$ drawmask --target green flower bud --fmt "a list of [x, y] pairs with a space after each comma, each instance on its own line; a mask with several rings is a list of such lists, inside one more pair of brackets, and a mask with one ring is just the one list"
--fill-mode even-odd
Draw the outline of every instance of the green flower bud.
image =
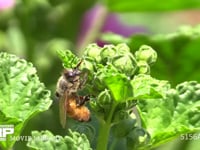
[[101, 51], [100, 55], [102, 60], [102, 63], [104, 64], [108, 63], [106, 62], [110, 60], [116, 55], [116, 47], [113, 45], [105, 45]]
[[97, 92], [97, 90], [100, 91], [104, 90], [105, 88], [105, 86], [102, 81], [101, 78], [94, 78], [93, 82], [93, 86], [96, 90]]
[[139, 61], [145, 61], [150, 65], [156, 62], [157, 58], [157, 54], [150, 46], [144, 45], [140, 47], [139, 50], [135, 52], [136, 59]]
[[95, 61], [93, 58], [89, 57], [85, 57], [82, 62], [80, 66], [80, 69], [83, 70], [85, 69], [90, 71], [93, 72], [94, 71], [94, 67]]
[[127, 54], [117, 56], [113, 58], [112, 62], [113, 66], [117, 68], [120, 71], [118, 72], [124, 73], [128, 76], [132, 76], [135, 72], [137, 68], [137, 64], [136, 60], [131, 53], [125, 53]]
[[125, 54], [130, 52], [130, 48], [126, 45], [128, 44], [122, 43], [120, 45], [119, 43], [116, 47], [117, 53], [120, 54]]
[[100, 106], [104, 108], [105, 108], [105, 105], [110, 105], [112, 100], [109, 90], [106, 89], [100, 93], [97, 98], [97, 100]]
[[137, 64], [139, 69], [138, 70], [138, 74], [150, 74], [150, 67], [146, 61], [139, 61]]
[[91, 101], [90, 99], [90, 106], [93, 110], [97, 111], [101, 108], [97, 105], [97, 102], [95, 101]]
[[94, 101], [90, 101], [90, 106], [92, 110], [96, 113], [97, 113], [98, 116], [103, 119], [104, 117], [104, 112], [102, 108], [96, 101], [95, 99]]
[[85, 55], [89, 57], [93, 58], [98, 62], [102, 61], [101, 60], [100, 54], [101, 50], [101, 46], [100, 48], [97, 44], [94, 43], [89, 45], [85, 48], [84, 56]]
[[105, 119], [105, 112], [104, 108], [102, 108], [101, 104], [100, 106], [97, 100], [95, 98], [94, 100], [90, 100], [90, 106], [93, 111], [94, 112], [98, 119], [103, 120]]

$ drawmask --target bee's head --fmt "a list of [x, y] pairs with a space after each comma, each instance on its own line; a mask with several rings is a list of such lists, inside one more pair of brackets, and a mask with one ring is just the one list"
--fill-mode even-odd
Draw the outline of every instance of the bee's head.
[[79, 75], [80, 77], [81, 71], [77, 69], [65, 69], [63, 73], [64, 78], [68, 81], [73, 82], [75, 81], [73, 80], [77, 80], [76, 79]]

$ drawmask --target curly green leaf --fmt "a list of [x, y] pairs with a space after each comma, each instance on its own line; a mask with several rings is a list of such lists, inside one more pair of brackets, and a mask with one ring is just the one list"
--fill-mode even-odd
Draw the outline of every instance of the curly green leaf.
[[[0, 105], [0, 124], [3, 125], [9, 124], [14, 126], [14, 134], [11, 136], [19, 136], [22, 130], [29, 119], [40, 112], [44, 111], [48, 109], [52, 102], [50, 98], [50, 91], [46, 90], [43, 84], [39, 80], [36, 74], [36, 69], [29, 63], [24, 60], [19, 58], [14, 55], [12, 55], [5, 53], [0, 53]], [[2, 149], [7, 149], [11, 147], [16, 142], [13, 140], [9, 140], [10, 136], [8, 136], [6, 141], [0, 141], [0, 145]]]
[[69, 135], [64, 137], [56, 135], [57, 136], [53, 135], [50, 131], [40, 131], [42, 132], [34, 131], [32, 133], [32, 138], [27, 144], [27, 146], [35, 150], [53, 150], [58, 149], [58, 150], [62, 149], [69, 150], [91, 150], [89, 142], [87, 138], [84, 134], [80, 134], [77, 132], [72, 132], [70, 129], [69, 131]]
[[189, 82], [185, 82], [177, 85], [176, 89], [172, 89], [168, 91], [168, 96], [162, 100], [161, 98], [155, 99], [148, 99], [140, 101], [139, 106], [140, 114], [143, 121], [143, 125], [151, 135], [151, 146], [154, 147], [166, 142], [182, 134], [192, 132], [200, 131], [200, 84], [194, 81]]

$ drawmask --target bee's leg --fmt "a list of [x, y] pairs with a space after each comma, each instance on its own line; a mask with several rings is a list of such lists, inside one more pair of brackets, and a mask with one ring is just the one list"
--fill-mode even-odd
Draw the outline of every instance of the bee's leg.
[[84, 103], [90, 100], [90, 96], [88, 95], [86, 96], [84, 96]]
[[85, 102], [89, 100], [89, 96], [77, 96], [76, 102], [77, 106], [81, 106], [85, 104]]
[[78, 96], [76, 98], [76, 104], [77, 106], [81, 106], [82, 105], [81, 98], [82, 97]]

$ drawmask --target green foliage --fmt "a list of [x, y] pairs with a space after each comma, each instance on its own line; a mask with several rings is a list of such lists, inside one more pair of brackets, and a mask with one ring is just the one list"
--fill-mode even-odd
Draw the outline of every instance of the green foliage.
[[130, 83], [130, 82], [127, 77], [120, 74], [114, 74], [116, 75], [111, 74], [107, 74], [105, 78], [103, 78], [103, 82], [109, 90], [113, 98], [113, 100], [118, 101], [116, 102], [121, 102], [129, 100], [132, 100], [134, 98], [133, 95], [133, 89]]
[[[142, 67], [137, 65], [142, 61], [148, 64], [153, 64], [156, 60], [157, 56], [155, 51], [150, 47], [144, 45], [136, 52], [136, 56], [130, 53], [129, 47], [125, 44], [119, 44], [115, 46], [113, 45], [107, 45], [102, 48], [100, 47], [93, 49], [94, 44], [91, 45], [93, 46], [89, 45], [86, 49], [85, 54], [82, 58], [89, 57], [91, 60], [91, 64], [93, 64], [92, 74], [90, 74], [90, 80], [92, 80], [87, 83], [95, 86], [89, 91], [96, 94], [98, 90], [103, 90], [106, 88], [109, 90], [112, 96], [113, 100], [120, 102], [124, 102], [128, 100], [133, 100], [138, 98], [138, 95], [143, 96], [147, 95], [151, 96], [156, 93], [162, 93], [159, 91], [163, 85], [167, 84], [167, 82], [156, 80], [140, 72], [140, 67]], [[99, 52], [100, 56], [97, 61], [93, 55], [89, 55], [88, 51], [92, 51], [91, 50]], [[82, 69], [91, 69], [86, 67], [88, 66], [84, 64], [84, 59], [83, 62]], [[100, 87], [97, 89], [94, 87]], [[151, 88], [151, 93], [150, 91]], [[163, 90], [164, 91], [167, 89]]]
[[138, 104], [138, 108], [140, 109], [140, 113], [142, 120], [144, 126], [151, 136], [151, 142], [148, 144], [152, 147], [154, 147], [164, 143], [180, 135], [185, 133], [199, 131], [200, 129], [200, 84], [195, 81], [185, 82], [177, 85], [175, 89], [168, 90], [168, 96], [163, 99], [157, 98], [159, 99], [150, 99], [140, 100]]
[[135, 99], [140, 99], [153, 98], [162, 98], [166, 97], [166, 91], [170, 89], [170, 84], [166, 81], [158, 80], [151, 77], [150, 75], [141, 74], [137, 76], [131, 81], [132, 88], [133, 86], [133, 91]]
[[[48, 115], [40, 116], [32, 122], [31, 118], [40, 112], [47, 110], [51, 104], [49, 91], [46, 90], [44, 86], [38, 79], [35, 68], [24, 60], [5, 53], [0, 53], [0, 125], [7, 124], [13, 124], [15, 128], [15, 133], [7, 136], [8, 141], [0, 141], [0, 149], [24, 149], [20, 147], [13, 147], [15, 140], [9, 140], [12, 136], [19, 136], [26, 124], [31, 119], [29, 126], [25, 129], [29, 131], [21, 134], [28, 135], [33, 128], [39, 130], [48, 128], [52, 133], [45, 131], [40, 132], [34, 131], [32, 135], [36, 137], [45, 136], [52, 137], [47, 140], [37, 141], [36, 139], [29, 141], [28, 146], [33, 149], [91, 149], [89, 144], [88, 137], [92, 148], [99, 150], [103, 150], [107, 149], [112, 150], [125, 149], [129, 150], [138, 149], [148, 149], [155, 147], [173, 139], [178, 136], [187, 133], [199, 131], [199, 91], [200, 86], [198, 82], [184, 82], [187, 80], [196, 80], [200, 82], [200, 70], [198, 69], [200, 57], [199, 53], [200, 33], [200, 27], [191, 28], [187, 26], [172, 34], [160, 35], [135, 35], [125, 38], [122, 36], [113, 34], [107, 35], [103, 34], [103, 38], [108, 43], [112, 43], [116, 45], [107, 45], [102, 48], [93, 43], [84, 49], [78, 49], [79, 43], [76, 39], [81, 39], [80, 28], [85, 27], [81, 22], [83, 15], [97, 0], [90, 0], [86, 1], [74, 0], [69, 1], [61, 0], [41, 0], [30, 1], [16, 0], [16, 6], [12, 9], [0, 12], [0, 50], [11, 53], [30, 61], [36, 66], [40, 78], [50, 90], [55, 91], [55, 83], [61, 71], [60, 61], [58, 61], [57, 56], [62, 60], [64, 68], [74, 68], [78, 62], [82, 61], [80, 68], [83, 72], [87, 72], [88, 78], [86, 85], [78, 94], [90, 95], [91, 99], [89, 103], [89, 107], [92, 115], [92, 121], [88, 123], [95, 131], [89, 129], [83, 128], [83, 123], [78, 123], [75, 121], [67, 120], [70, 129], [79, 126], [78, 132], [83, 133], [89, 133], [85, 135], [70, 131], [68, 136], [63, 137], [59, 136], [54, 136], [53, 134], [65, 134], [58, 124], [57, 105], [53, 105], [52, 109], [48, 111]], [[83, 40], [83, 43], [89, 43], [94, 42], [101, 31], [107, 16], [114, 12], [156, 12], [196, 8], [200, 8], [200, 2], [197, 0], [169, 0], [166, 2], [155, 0], [142, 0], [138, 1], [126, 0], [105, 0], [98, 3], [102, 12], [92, 20], [95, 26], [90, 28], [86, 36]], [[152, 22], [152, 26], [156, 28], [166, 28], [166, 26], [161, 27], [158, 22]], [[75, 53], [84, 54], [81, 58], [76, 57]], [[77, 49], [73, 53], [64, 49]], [[26, 143], [19, 141], [20, 145]], [[181, 150], [188, 148], [183, 146]], [[127, 21], [131, 22], [128, 17]], [[144, 20], [149, 19], [144, 17]]]
[[[166, 81], [161, 81], [153, 78], [147, 73], [141, 73], [140, 70], [139, 62], [146, 62], [150, 70], [150, 65], [156, 61], [157, 55], [155, 51], [151, 47], [143, 45], [139, 50], [135, 52], [136, 55], [131, 54], [129, 47], [125, 44], [111, 45], [107, 45], [102, 48], [94, 44], [92, 44], [85, 48], [85, 52], [83, 58], [83, 62], [81, 66], [82, 71], [88, 70], [88, 80], [85, 88], [84, 89], [90, 96], [91, 94], [93, 100], [90, 101], [91, 108], [100, 122], [100, 126], [98, 140], [97, 149], [107, 149], [107, 140], [109, 136], [110, 130], [114, 124], [113, 131], [115, 135], [123, 135], [127, 142], [127, 147], [132, 146], [136, 148], [143, 146], [145, 146], [141, 144], [146, 141], [147, 142], [149, 137], [147, 132], [143, 129], [138, 127], [135, 123], [130, 123], [134, 121], [134, 117], [131, 117], [132, 111], [131, 112], [132, 107], [136, 105], [137, 100], [140, 101], [141, 99], [154, 98], [166, 98], [166, 91], [170, 89], [170, 84]], [[115, 128], [119, 128], [120, 124], [124, 124], [127, 125], [125, 133], [121, 133]], [[95, 56], [95, 51], [98, 51], [99, 57]], [[88, 60], [90, 60], [90, 65], [88, 65]], [[134, 138], [136, 143], [130, 142], [134, 140]], [[138, 129], [142, 131], [137, 133]], [[130, 135], [134, 135], [132, 139]], [[138, 135], [142, 132], [142, 135]], [[139, 140], [141, 138], [144, 140]]]
[[139, 50], [135, 53], [135, 56], [138, 61], [143, 61], [148, 62], [146, 63], [150, 65], [156, 62], [157, 58], [157, 54], [151, 47], [144, 45], [142, 46], [141, 46]]
[[108, 6], [111, 11], [123, 12], [132, 11], [167, 11], [184, 9], [195, 8], [199, 8], [200, 6], [200, 2], [196, 0], [189, 0], [191, 1], [185, 0], [179, 0], [173, 1], [175, 0], [169, 0], [165, 2], [164, 2], [157, 0], [142, 0], [138, 1], [126, 0], [120, 1], [122, 0], [105, 0]]
[[29, 147], [34, 150], [56, 150], [54, 149], [59, 150], [91, 150], [89, 142], [86, 136], [77, 132], [72, 132], [70, 129], [69, 131], [69, 135], [64, 137], [56, 135], [57, 136], [53, 135], [50, 131], [42, 131], [40, 132], [36, 131], [32, 131], [32, 137], [29, 141], [27, 145]]
[[[29, 63], [24, 60], [19, 58], [14, 55], [12, 55], [5, 53], [0, 53], [0, 105], [0, 124], [3, 125], [9, 124], [14, 125], [14, 134], [11, 136], [19, 136], [22, 130], [25, 126], [28, 120], [40, 112], [47, 110], [51, 104], [50, 91], [46, 90], [43, 84], [39, 80], [36, 74], [36, 69]], [[8, 136], [6, 141], [0, 141], [0, 147], [3, 149], [7, 149], [12, 147], [15, 141], [10, 139], [9, 140], [10, 136]]]
[[194, 79], [200, 82], [200, 78], [199, 75], [200, 71], [198, 69], [197, 70], [200, 57], [200, 55], [196, 55], [198, 54], [198, 50], [200, 39], [200, 30], [199, 26], [197, 26], [193, 28], [189, 26], [186, 26], [181, 28], [177, 31], [173, 33], [167, 34], [149, 36], [145, 35], [137, 35], [133, 36], [128, 40], [131, 41], [127, 44], [132, 48], [133, 52], [139, 48], [141, 44], [145, 43], [156, 49], [158, 54], [159, 58], [156, 64], [151, 68], [152, 76], [164, 79], [168, 79], [173, 86], [186, 80], [194, 80]]
[[[87, 47], [85, 54], [83, 57], [83, 63], [85, 58], [90, 59], [90, 66], [82, 64], [81, 68], [84, 72], [85, 69], [89, 70], [89, 76], [85, 90], [90, 92], [88, 94], [92, 95], [93, 99], [90, 103], [92, 109], [99, 120], [100, 126], [98, 140], [102, 142], [97, 144], [97, 149], [101, 148], [106, 149], [107, 142], [110, 132], [115, 136], [112, 138], [124, 138], [126, 141], [126, 148], [128, 149], [135, 148], [133, 149], [142, 148], [148, 148], [157, 146], [178, 136], [185, 133], [197, 131], [199, 130], [199, 101], [199, 89], [200, 85], [196, 82], [187, 82], [177, 85], [176, 89], [171, 89], [170, 84], [166, 81], [158, 80], [153, 78], [148, 74], [151, 72], [141, 72], [140, 68], [144, 66], [137, 65], [144, 61], [149, 68], [157, 60], [157, 53], [150, 47], [145, 45], [140, 47], [139, 50], [134, 52], [135, 55], [131, 54], [129, 49], [126, 44], [112, 45], [107, 45], [102, 48], [92, 44]], [[129, 55], [133, 63], [128, 63], [129, 59], [120, 60], [118, 65], [115, 64], [113, 60], [118, 59], [119, 54], [122, 57]], [[139, 119], [136, 113], [132, 113], [131, 108], [136, 105], [139, 113]], [[142, 123], [140, 127], [136, 124], [134, 118], [138, 121], [141, 119]], [[94, 56], [92, 51], [98, 51], [100, 57]], [[129, 69], [133, 70], [132, 67], [135, 68], [133, 72], [130, 73]], [[117, 128], [124, 128], [123, 132]], [[125, 61], [127, 65], [123, 65]], [[122, 72], [122, 65], [124, 70]], [[91, 70], [91, 65], [93, 65]]]
[[[151, 75], [158, 78], [163, 79], [167, 79], [174, 86], [179, 83], [183, 82], [186, 80], [196, 80], [200, 83], [200, 71], [198, 68], [197, 70], [200, 57], [198, 54], [198, 49], [200, 41], [200, 26], [193, 27], [187, 26], [183, 26], [177, 31], [173, 33], [165, 34], [161, 34], [149, 36], [144, 34], [134, 35], [127, 40], [127, 38], [118, 42], [120, 43], [126, 40], [128, 45], [133, 53], [140, 48], [142, 44], [146, 44], [152, 47], [156, 50], [157, 54], [159, 57], [156, 63], [151, 68]], [[138, 64], [141, 70], [138, 72], [145, 72], [150, 73], [148, 64], [146, 62], [140, 61]], [[107, 34], [105, 40], [107, 39], [109, 41], [105, 41], [112, 43], [112, 36], [116, 36], [113, 34]]]

